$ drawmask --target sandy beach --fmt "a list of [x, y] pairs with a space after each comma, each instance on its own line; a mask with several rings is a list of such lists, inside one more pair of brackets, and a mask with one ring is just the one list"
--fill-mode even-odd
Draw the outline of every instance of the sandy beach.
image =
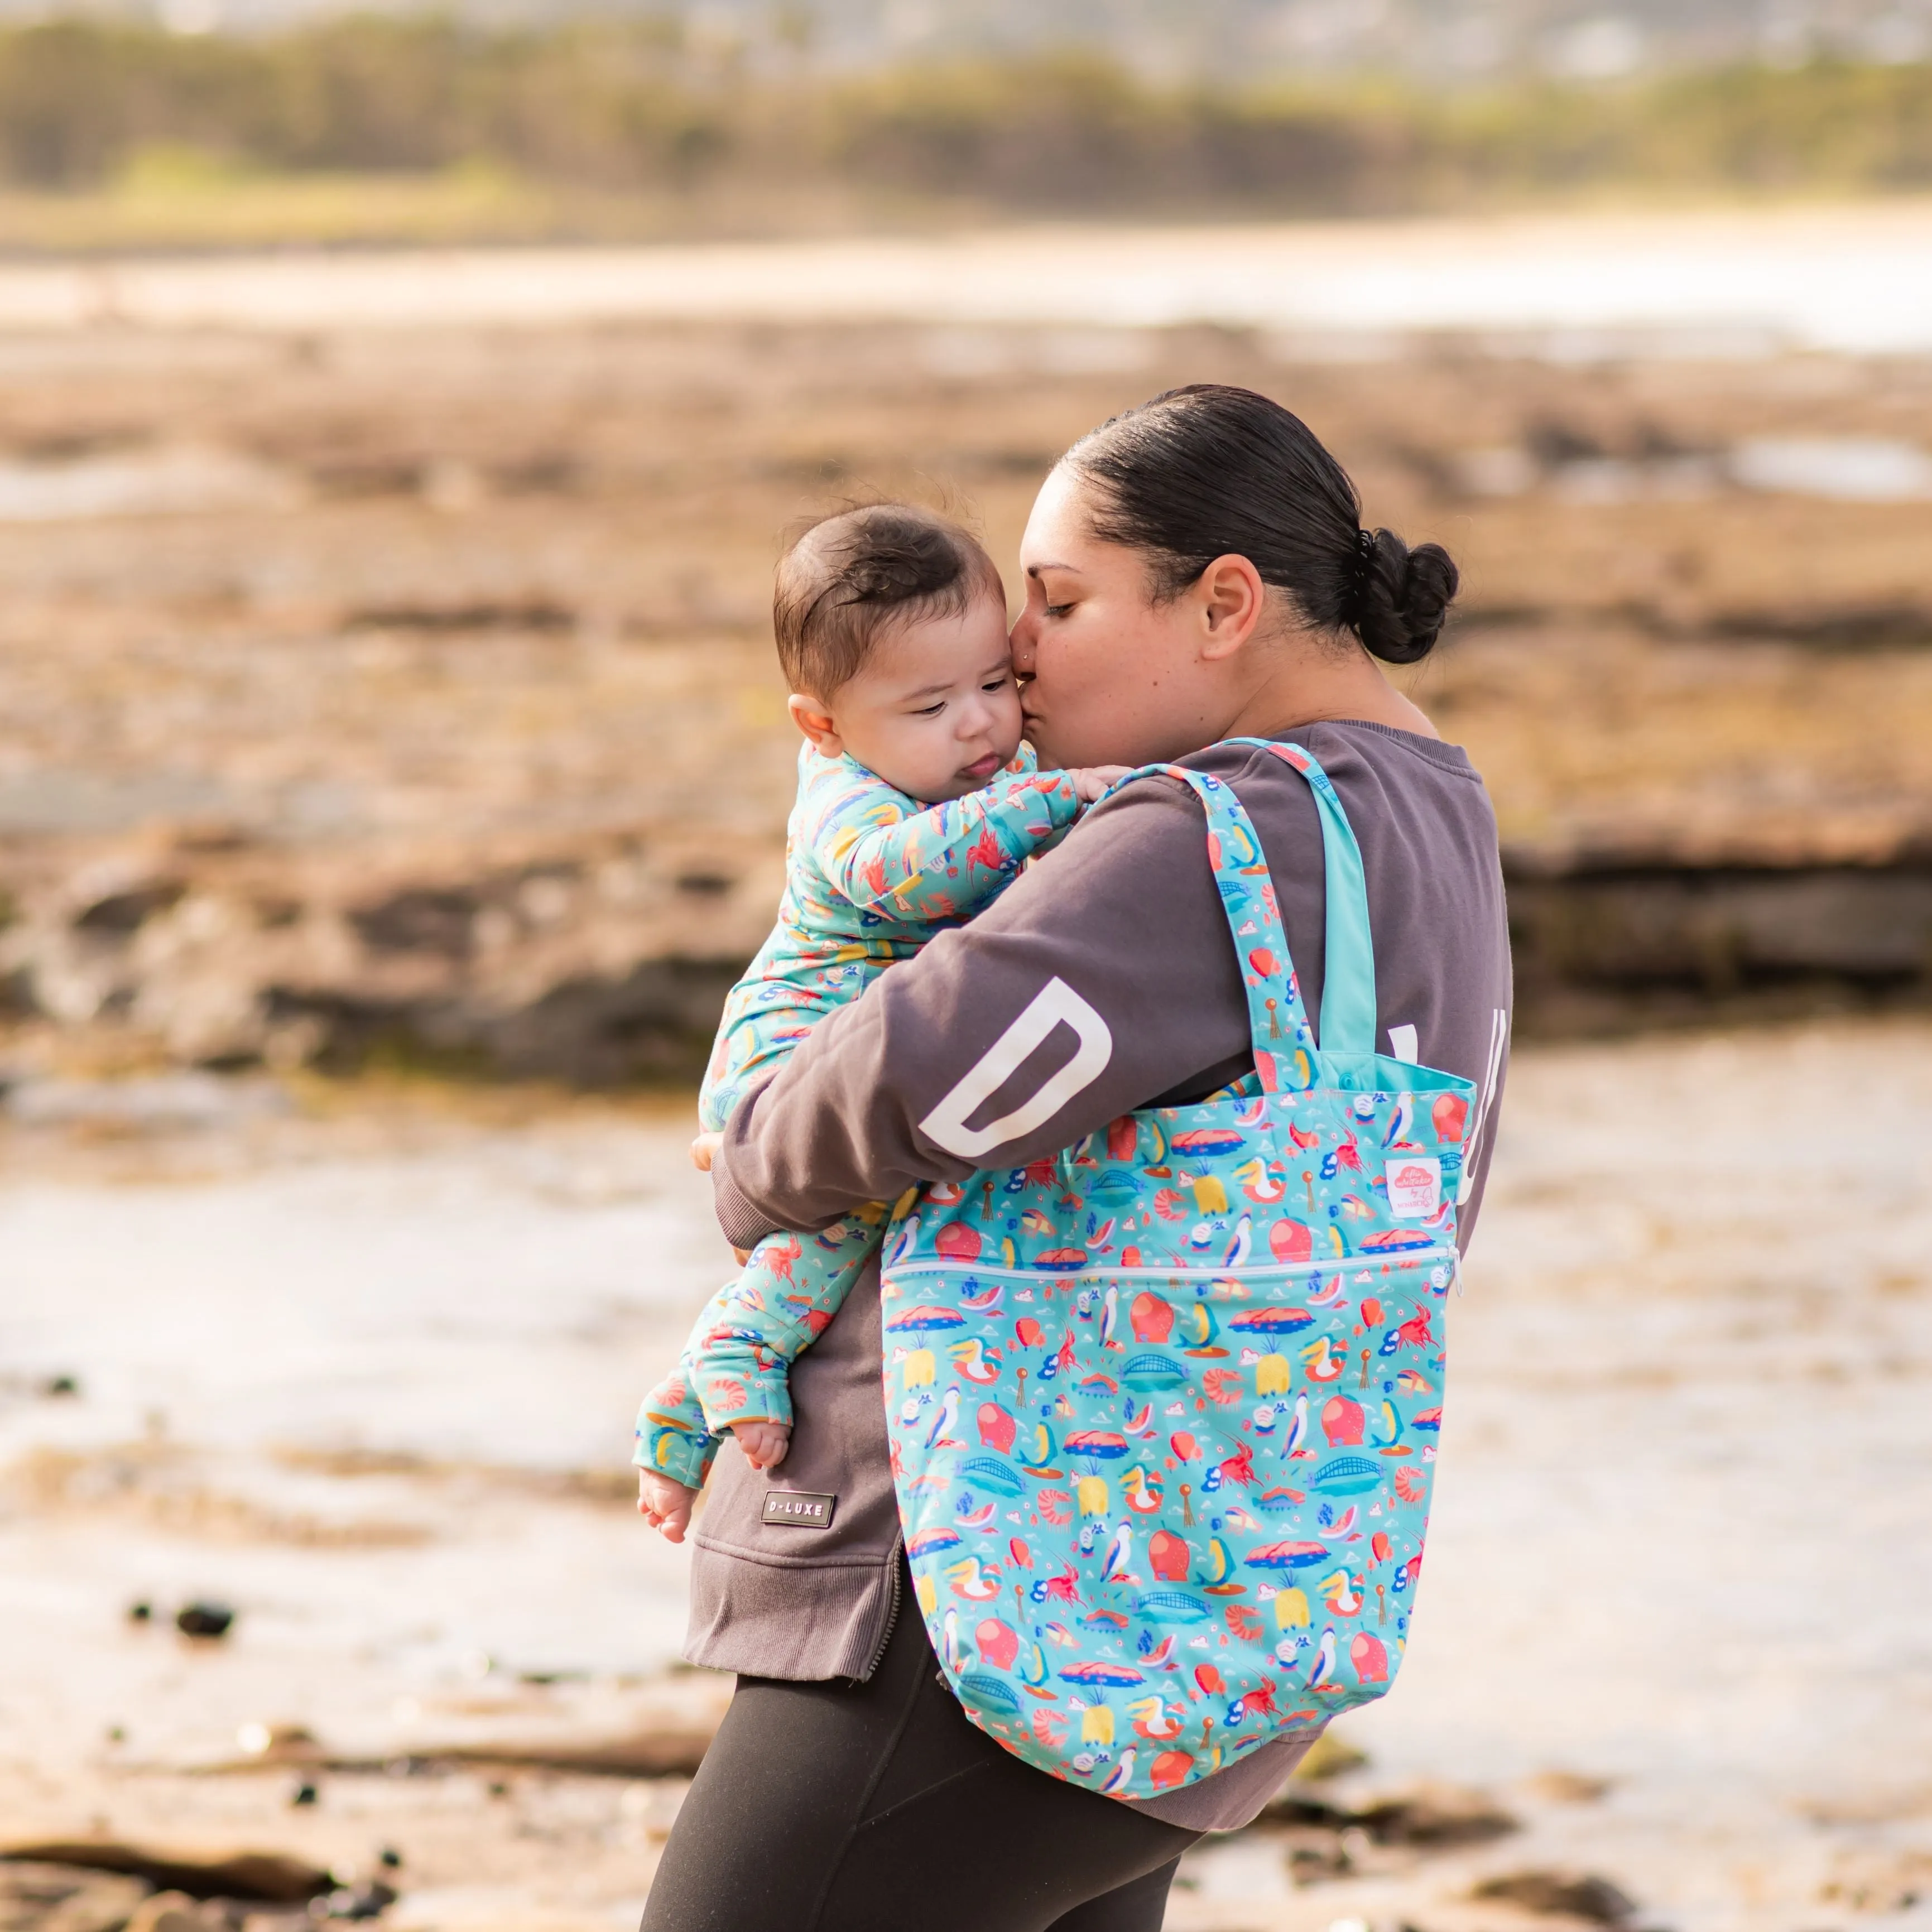
[[[1932, 985], [1931, 208], [1886, 207], [1187, 230], [1060, 228], [727, 248], [271, 254], [0, 265], [0, 1844], [273, 1851], [395, 1888], [394, 1932], [616, 1932], [631, 1924], [728, 1682], [679, 1667], [686, 1561], [638, 1522], [626, 1462], [634, 1402], [728, 1263], [683, 1148], [718, 1000], [770, 920], [795, 754], [766, 628], [774, 533], [849, 492], [938, 496], [977, 520], [1003, 566], [1056, 454], [1111, 412], [1180, 382], [1240, 382], [1288, 400], [1348, 463], [1372, 520], [1449, 544], [1465, 572], [1457, 628], [1408, 686], [1490, 784], [1509, 867], [1522, 1024], [1486, 1216], [1455, 1304], [1442, 1473], [1414, 1643], [1392, 1698], [1338, 1728], [1365, 1762], [1297, 1784], [1261, 1825], [1190, 1854], [1169, 1916], [1184, 1932], [1932, 1932]], [[234, 1914], [226, 1932], [302, 1932], [302, 1893]], [[0, 1932], [53, 1932], [12, 1894], [0, 1864]]]
[[[14, 1840], [86, 1833], [292, 1850], [351, 1870], [386, 1844], [403, 1855], [400, 1927], [615, 1927], [634, 1917], [682, 1786], [673, 1780], [431, 1762], [458, 1744], [560, 1748], [712, 1721], [728, 1686], [676, 1669], [682, 1562], [628, 1513], [624, 1467], [630, 1404], [724, 1263], [674, 1105], [454, 1100], [440, 1090], [178, 1084], [23, 1083], [10, 1096], [0, 1216], [8, 1291], [0, 1302], [0, 1813]], [[1633, 1923], [1690, 1932], [1829, 1932], [1926, 1922], [1932, 1877], [1932, 1683], [1924, 1638], [1932, 1469], [1924, 1311], [1932, 1288], [1932, 1028], [1901, 1020], [1522, 1052], [1466, 1298], [1453, 1305], [1443, 1468], [1416, 1641], [1396, 1694], [1344, 1727], [1369, 1763], [1322, 1791], [1356, 1804], [1423, 1782], [1474, 1789], [1521, 1828], [1479, 1844], [1421, 1850], [1356, 1842], [1342, 1870], [1312, 1871], [1273, 1826], [1216, 1841], [1190, 1856], [1169, 1923], [1196, 1932], [1317, 1932], [1346, 1922], [1462, 1932], [1562, 1922], [1473, 1894], [1488, 1880], [1552, 1870], [1606, 1878], [1636, 1904]], [[260, 1749], [268, 1726], [302, 1726], [345, 1771], [312, 1774]], [[205, 1598], [238, 1612], [225, 1640], [194, 1643], [166, 1628], [176, 1606]]]

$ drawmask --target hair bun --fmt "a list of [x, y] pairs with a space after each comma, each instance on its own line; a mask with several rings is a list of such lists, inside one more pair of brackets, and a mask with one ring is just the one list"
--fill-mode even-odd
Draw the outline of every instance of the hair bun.
[[1424, 543], [1412, 550], [1391, 531], [1378, 528], [1372, 533], [1373, 554], [1364, 559], [1353, 622], [1364, 646], [1376, 658], [1399, 664], [1415, 662], [1427, 655], [1436, 644], [1460, 583], [1459, 572], [1447, 551], [1435, 543]]

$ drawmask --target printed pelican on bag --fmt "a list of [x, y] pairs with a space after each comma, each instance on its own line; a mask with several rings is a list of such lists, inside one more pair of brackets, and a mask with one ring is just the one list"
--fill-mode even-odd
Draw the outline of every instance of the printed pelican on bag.
[[1260, 1204], [1272, 1204], [1282, 1199], [1288, 1190], [1286, 1178], [1278, 1166], [1269, 1166], [1257, 1156], [1234, 1170], [1234, 1177], [1241, 1185], [1241, 1191], [1246, 1199]]

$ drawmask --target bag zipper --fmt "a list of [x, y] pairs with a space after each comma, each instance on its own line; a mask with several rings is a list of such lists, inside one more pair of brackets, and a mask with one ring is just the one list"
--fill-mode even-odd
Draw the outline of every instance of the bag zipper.
[[1452, 1246], [1398, 1250], [1292, 1264], [1244, 1264], [1236, 1267], [1121, 1265], [1102, 1261], [1089, 1268], [1066, 1270], [1009, 1268], [933, 1259], [890, 1264], [882, 1271], [890, 1276], [942, 1273], [995, 1276], [1016, 1280], [1064, 1280], [1072, 1282], [1091, 1275], [1155, 1277], [1168, 1280], [1198, 1276], [1213, 1280], [1335, 1273], [1373, 1266], [1387, 1262], [1420, 1262], [1450, 1260], [1460, 1268], [1460, 1254]]

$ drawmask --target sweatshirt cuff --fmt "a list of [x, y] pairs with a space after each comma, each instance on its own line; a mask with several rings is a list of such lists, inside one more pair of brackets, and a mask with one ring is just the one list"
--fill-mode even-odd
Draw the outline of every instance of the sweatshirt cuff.
[[767, 1234], [780, 1232], [766, 1216], [759, 1213], [739, 1192], [730, 1179], [724, 1157], [726, 1149], [720, 1148], [715, 1156], [711, 1172], [714, 1192], [714, 1210], [718, 1226], [729, 1245], [740, 1250], [751, 1250]]

